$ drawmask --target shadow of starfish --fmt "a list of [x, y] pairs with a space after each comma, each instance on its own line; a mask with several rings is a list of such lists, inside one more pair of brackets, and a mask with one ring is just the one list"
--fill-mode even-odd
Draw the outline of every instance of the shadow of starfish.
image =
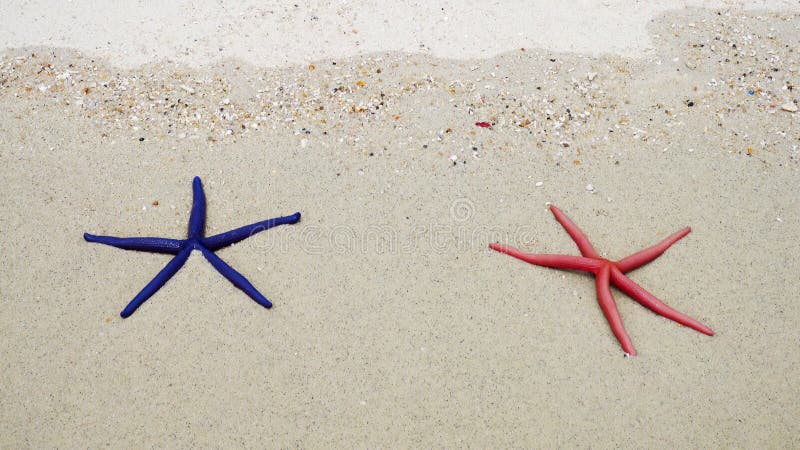
[[655, 259], [665, 252], [670, 246], [690, 233], [692, 228], [687, 227], [677, 232], [655, 245], [618, 261], [611, 261], [600, 256], [582, 231], [558, 208], [551, 206], [551, 211], [577, 245], [583, 256], [526, 253], [511, 247], [499, 244], [490, 244], [490, 248], [536, 265], [562, 269], [579, 270], [593, 273], [596, 278], [597, 297], [602, 310], [625, 353], [631, 355], [636, 355], [636, 351], [623, 325], [610, 289], [612, 283], [641, 304], [662, 316], [710, 336], [714, 334], [710, 328], [698, 321], [671, 308], [634, 282], [624, 274]]
[[301, 217], [299, 212], [289, 216], [275, 218], [259, 222], [209, 237], [205, 237], [206, 203], [205, 196], [200, 178], [196, 176], [193, 181], [193, 203], [188, 226], [188, 238], [182, 240], [156, 237], [126, 238], [107, 236], [98, 236], [87, 233], [83, 234], [86, 241], [104, 244], [127, 250], [131, 250], [171, 254], [176, 255], [133, 299], [121, 313], [122, 318], [127, 318], [132, 314], [173, 276], [184, 265], [193, 249], [199, 250], [203, 255], [221, 274], [255, 301], [266, 308], [272, 307], [272, 303], [259, 292], [246, 278], [231, 267], [214, 253], [217, 250], [245, 239], [257, 233], [279, 225], [298, 223]]

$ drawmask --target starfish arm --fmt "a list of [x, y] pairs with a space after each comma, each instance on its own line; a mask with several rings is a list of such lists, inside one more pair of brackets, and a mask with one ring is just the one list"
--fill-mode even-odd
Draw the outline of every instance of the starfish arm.
[[613, 332], [622, 346], [624, 352], [635, 357], [636, 351], [631, 340], [624, 327], [619, 313], [611, 292], [609, 283], [610, 275], [610, 270], [608, 266], [604, 266], [598, 273], [596, 279], [596, 285], [598, 301], [603, 312]]
[[136, 310], [166, 283], [184, 265], [192, 250], [192, 246], [185, 246], [134, 298], [125, 308], [121, 313], [121, 317], [126, 318], [133, 314]]
[[227, 246], [240, 241], [260, 232], [280, 225], [297, 223], [301, 217], [301, 213], [297, 212], [289, 216], [274, 218], [248, 225], [223, 233], [202, 239], [202, 244], [213, 251]]
[[708, 326], [672, 308], [664, 303], [626, 276], [622, 271], [615, 267], [611, 268], [611, 281], [625, 293], [632, 298], [655, 313], [700, 332], [713, 337], [714, 333]]
[[93, 235], [88, 233], [84, 233], [84, 239], [88, 242], [99, 243], [127, 250], [145, 251], [172, 254], [177, 254], [180, 250], [185, 241], [173, 239], [150, 237], [122, 238], [118, 237]]
[[193, 181], [193, 203], [188, 228], [188, 238], [198, 238], [203, 236], [205, 226], [206, 212], [206, 201], [202, 184], [200, 178], [196, 176]]
[[577, 245], [582, 255], [586, 257], [595, 258], [599, 258], [600, 256], [590, 242], [588, 238], [576, 224], [559, 209], [552, 205], [550, 207], [551, 211]]
[[490, 248], [496, 251], [507, 254], [511, 256], [532, 264], [554, 268], [563, 269], [579, 270], [596, 273], [602, 265], [601, 261], [590, 258], [570, 255], [536, 254], [527, 253], [514, 248], [500, 244], [494, 243], [489, 245]]
[[202, 253], [211, 264], [216, 269], [235, 286], [243, 291], [256, 302], [266, 308], [272, 308], [272, 303], [266, 298], [242, 275], [235, 270], [210, 250], [201, 245], [199, 248]]
[[691, 232], [691, 228], [687, 227], [673, 234], [660, 242], [646, 249], [619, 260], [615, 265], [624, 273], [637, 268], [655, 259], [665, 252], [668, 248]]

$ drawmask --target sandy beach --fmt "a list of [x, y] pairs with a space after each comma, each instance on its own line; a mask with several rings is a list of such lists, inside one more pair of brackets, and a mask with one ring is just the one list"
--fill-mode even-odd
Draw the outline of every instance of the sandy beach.
[[[622, 1], [580, 2], [585, 15], [541, 1], [491, 8], [460, 1], [430, 7], [403, 3], [387, 11], [367, 1], [264, 6], [252, 1], [228, 10], [204, 1], [185, 16], [182, 1], [153, 14], [152, 4], [100, 17], [93, 3], [34, 1], [0, 5], [0, 173], [3, 181], [0, 199], [0, 361], [0, 447], [513, 448], [800, 448], [800, 260], [800, 15], [796, 2], [665, 2], [663, 6], [627, 8]], [[690, 225], [692, 232], [657, 259], [629, 276], [666, 303], [713, 328], [712, 338], [658, 316], [616, 289], [611, 290], [639, 356], [626, 358], [599, 307], [592, 275], [529, 265], [487, 248], [498, 241], [535, 253], [580, 254], [547, 207], [552, 203], [571, 216], [607, 259], [620, 259]], [[202, 177], [208, 202], [207, 235], [300, 210], [301, 222], [271, 229], [217, 252], [275, 304], [264, 310], [224, 278], [198, 253], [129, 319], [119, 313], [171, 257], [86, 243], [82, 234], [186, 238], [194, 176]]]

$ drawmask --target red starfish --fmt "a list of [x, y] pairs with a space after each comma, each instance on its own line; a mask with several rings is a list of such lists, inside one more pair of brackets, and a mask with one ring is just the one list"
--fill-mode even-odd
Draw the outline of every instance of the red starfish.
[[549, 267], [584, 271], [593, 273], [596, 278], [597, 297], [601, 308], [624, 351], [630, 355], [637, 355], [632, 342], [625, 330], [610, 289], [610, 282], [644, 306], [662, 316], [712, 337], [714, 332], [704, 324], [671, 308], [634, 282], [624, 274], [655, 259], [665, 252], [670, 246], [690, 233], [691, 228], [687, 227], [677, 232], [655, 245], [618, 261], [612, 261], [601, 257], [594, 248], [584, 233], [558, 208], [551, 206], [551, 211], [577, 245], [583, 256], [544, 254], [532, 254], [499, 244], [490, 244], [490, 248], [499, 252], [505, 253], [532, 264]]

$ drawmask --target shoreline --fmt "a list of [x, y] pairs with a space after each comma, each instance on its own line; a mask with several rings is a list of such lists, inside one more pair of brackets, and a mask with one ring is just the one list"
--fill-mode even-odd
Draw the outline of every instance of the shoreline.
[[656, 48], [646, 28], [661, 15], [690, 8], [702, 7], [723, 12], [756, 10], [798, 12], [800, 6], [787, 0], [751, 1], [728, 1], [672, 0], [655, 5], [644, 3], [632, 8], [625, 0], [585, 1], [580, 14], [576, 14], [574, 5], [552, 3], [546, 0], [509, 0], [490, 9], [447, 3], [442, 7], [398, 3], [386, 8], [372, 8], [360, 1], [337, 4], [319, 1], [298, 5], [265, 5], [259, 2], [245, 2], [237, 8], [209, 2], [174, 2], [152, 11], [133, 4], [103, 8], [92, 2], [73, 1], [65, 3], [53, 0], [31, 0], [23, 5], [0, 4], [0, 16], [17, 18], [0, 31], [0, 45], [7, 49], [37, 46], [73, 48], [87, 55], [110, 58], [121, 67], [128, 68], [165, 61], [196, 67], [212, 66], [225, 59], [237, 59], [259, 67], [278, 67], [307, 64], [314, 60], [344, 59], [367, 54], [394, 52], [421, 54], [439, 58], [471, 59], [492, 57], [521, 48], [539, 48], [558, 53], [568, 52], [596, 56], [605, 54], [629, 57], [646, 55]]

